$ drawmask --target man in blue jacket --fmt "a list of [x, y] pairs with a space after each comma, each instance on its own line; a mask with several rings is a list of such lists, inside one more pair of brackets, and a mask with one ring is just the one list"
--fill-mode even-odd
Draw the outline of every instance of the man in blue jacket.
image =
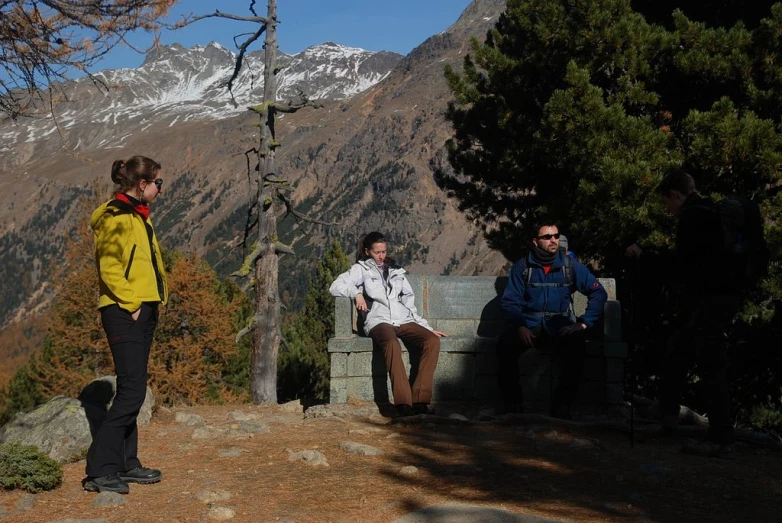
[[[558, 417], [570, 418], [570, 405], [575, 398], [583, 372], [583, 356], [586, 330], [593, 327], [602, 315], [607, 296], [605, 289], [586, 267], [559, 249], [560, 232], [552, 221], [537, 224], [531, 231], [530, 252], [511, 267], [508, 284], [500, 302], [509, 325], [498, 341], [498, 375], [500, 388], [507, 412], [522, 412], [522, 392], [519, 382], [518, 357], [529, 348], [546, 346], [554, 349], [562, 363], [559, 384], [552, 401], [551, 414]], [[572, 295], [577, 290], [588, 297], [588, 306], [583, 316], [576, 318], [572, 306]]]

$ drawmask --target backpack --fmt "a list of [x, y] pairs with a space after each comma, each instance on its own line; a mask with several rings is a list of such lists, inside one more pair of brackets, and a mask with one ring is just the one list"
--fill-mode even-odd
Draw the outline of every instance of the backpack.
[[568, 287], [572, 289], [575, 282], [575, 272], [573, 266], [573, 258], [569, 255], [565, 254], [564, 257], [565, 262], [562, 268], [565, 281], [563, 284], [536, 284], [534, 283], [530, 284], [531, 278], [531, 269], [526, 265], [525, 258], [521, 259], [522, 265], [522, 277], [525, 281], [525, 285], [530, 286], [543, 286], [541, 285], [549, 286]]
[[570, 290], [570, 303], [566, 314], [575, 320], [575, 312], [573, 300], [573, 290], [575, 282], [575, 271], [573, 265], [573, 257], [563, 252], [564, 256], [564, 264], [562, 270], [565, 281], [564, 283], [552, 284], [530, 283], [531, 279], [531, 269], [526, 263], [526, 257], [521, 259], [522, 267], [522, 277], [527, 287], [545, 286], [568, 287]]
[[748, 198], [739, 196], [731, 196], [720, 201], [717, 206], [724, 239], [723, 248], [734, 277], [741, 287], [745, 289], [754, 287], [761, 279], [767, 275], [770, 255], [764, 236], [763, 221], [758, 205]]

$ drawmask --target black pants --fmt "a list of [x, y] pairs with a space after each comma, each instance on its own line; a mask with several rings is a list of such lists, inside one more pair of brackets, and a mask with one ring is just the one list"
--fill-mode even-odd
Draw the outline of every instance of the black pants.
[[733, 438], [733, 428], [730, 416], [731, 399], [727, 376], [728, 360], [728, 351], [726, 329], [736, 312], [739, 302], [739, 298], [729, 297], [711, 297], [698, 301], [689, 314], [670, 338], [664, 355], [659, 386], [659, 400], [664, 426], [673, 427], [677, 424], [680, 405], [687, 379], [687, 374], [693, 363], [697, 364], [700, 377], [701, 390], [705, 401], [709, 423], [709, 440], [719, 443], [730, 443]]
[[143, 303], [138, 321], [133, 320], [130, 314], [116, 305], [112, 305], [101, 309], [102, 324], [107, 336], [115, 367], [117, 378], [116, 394], [104, 421], [99, 428], [88, 451], [86, 473], [90, 477], [98, 477], [113, 473], [130, 470], [141, 465], [137, 457], [138, 438], [137, 417], [145, 399], [148, 373], [147, 368], [151, 345], [158, 318], [157, 303]]
[[[542, 328], [530, 329], [536, 337], [534, 341], [537, 347], [549, 347], [554, 350], [555, 362], [559, 372], [559, 385], [553, 393], [552, 409], [559, 405], [572, 403], [576, 397], [579, 385], [583, 376], [583, 365], [585, 345], [584, 330], [565, 336], [548, 336]], [[516, 327], [509, 327], [503, 333], [498, 340], [497, 348], [499, 389], [506, 404], [521, 404], [523, 400], [523, 393], [520, 385], [519, 358], [527, 349], [522, 343]]]

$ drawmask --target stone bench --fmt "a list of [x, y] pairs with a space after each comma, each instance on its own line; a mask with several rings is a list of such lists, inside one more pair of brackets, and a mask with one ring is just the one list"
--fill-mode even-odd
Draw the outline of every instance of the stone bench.
[[[497, 338], [506, 326], [499, 303], [508, 277], [474, 276], [425, 276], [409, 275], [418, 312], [436, 329], [449, 335], [441, 340], [441, 351], [434, 379], [433, 400], [476, 400], [495, 401], [499, 399], [496, 371], [497, 364], [495, 348]], [[335, 298], [335, 336], [328, 341], [331, 365], [330, 403], [345, 403], [350, 396], [360, 399], [387, 402], [392, 396], [382, 351], [373, 352], [372, 339], [357, 334], [355, 306], [349, 298]], [[613, 279], [600, 279], [610, 296], [605, 306], [604, 318], [595, 330], [599, 334], [587, 342], [584, 377], [579, 389], [579, 405], [605, 405], [621, 402], [623, 394], [624, 361], [627, 355], [627, 345], [621, 341], [621, 312]], [[524, 391], [525, 409], [531, 412], [547, 410], [557, 378], [552, 370], [552, 350], [542, 348], [529, 350], [520, 358], [521, 380]], [[573, 298], [577, 315], [583, 313], [587, 298], [577, 292]], [[403, 359], [410, 370], [410, 354], [403, 349]]]

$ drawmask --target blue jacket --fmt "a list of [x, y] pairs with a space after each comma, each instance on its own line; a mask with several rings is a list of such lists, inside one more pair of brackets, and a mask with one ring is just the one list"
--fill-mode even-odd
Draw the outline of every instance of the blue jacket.
[[[526, 326], [531, 329], [542, 326], [549, 334], [555, 334], [560, 328], [573, 322], [573, 318], [568, 318], [572, 292], [578, 290], [588, 298], [587, 308], [583, 316], [577, 319], [591, 329], [602, 315], [604, 305], [607, 299], [607, 292], [587, 267], [575, 260], [572, 261], [574, 280], [570, 288], [566, 284], [564, 270], [564, 254], [560, 251], [554, 261], [548, 274], [545, 274], [543, 267], [529, 254], [514, 264], [510, 270], [508, 283], [501, 300], [501, 305], [507, 320], [514, 327]], [[525, 263], [529, 270], [529, 286], [523, 273]]]

